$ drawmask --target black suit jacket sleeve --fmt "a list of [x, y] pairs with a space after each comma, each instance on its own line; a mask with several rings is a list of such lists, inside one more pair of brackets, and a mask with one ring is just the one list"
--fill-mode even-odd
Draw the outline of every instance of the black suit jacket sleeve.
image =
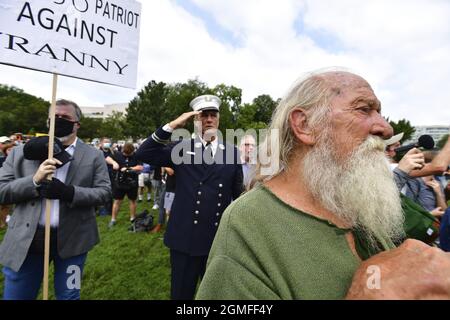
[[240, 164], [238, 164], [236, 170], [234, 179], [233, 184], [232, 194], [233, 200], [237, 199], [241, 194], [244, 190], [243, 181], [243, 176], [242, 165]]
[[154, 166], [167, 167], [173, 167], [173, 163], [171, 159], [171, 155], [173, 144], [167, 145], [170, 141], [172, 133], [166, 132], [160, 127], [150, 136], [146, 140], [139, 148], [136, 152], [136, 158], [141, 161], [149, 164]]
[[235, 171], [232, 188], [232, 196], [233, 200], [237, 199], [242, 193], [244, 191], [243, 178], [243, 171], [240, 159], [240, 155], [239, 151], [235, 146], [235, 160], [234, 158], [236, 170]]

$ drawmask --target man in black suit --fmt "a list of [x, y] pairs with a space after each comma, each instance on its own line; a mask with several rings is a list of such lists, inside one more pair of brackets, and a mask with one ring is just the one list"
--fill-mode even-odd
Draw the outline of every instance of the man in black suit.
[[[239, 162], [239, 155], [236, 147], [219, 140], [218, 136], [220, 99], [212, 95], [203, 95], [192, 100], [190, 105], [194, 111], [185, 113], [159, 129], [150, 136], [137, 151], [136, 156], [141, 160], [152, 165], [174, 168], [176, 178], [176, 189], [170, 217], [165, 235], [164, 242], [170, 249], [170, 255], [172, 272], [171, 279], [171, 299], [193, 299], [197, 283], [204, 273], [209, 252], [223, 212], [228, 205], [242, 193], [242, 168]], [[168, 146], [173, 131], [183, 127], [188, 120], [194, 117], [197, 128], [195, 138], [182, 140]]]

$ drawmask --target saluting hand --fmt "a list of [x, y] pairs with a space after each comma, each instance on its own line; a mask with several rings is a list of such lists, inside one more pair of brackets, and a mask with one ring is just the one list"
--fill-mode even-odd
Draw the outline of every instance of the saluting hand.
[[191, 118], [196, 115], [202, 113], [199, 111], [190, 111], [192, 112], [188, 112], [184, 113], [176, 119], [170, 122], [169, 125], [172, 129], [177, 129], [185, 126], [186, 122]]

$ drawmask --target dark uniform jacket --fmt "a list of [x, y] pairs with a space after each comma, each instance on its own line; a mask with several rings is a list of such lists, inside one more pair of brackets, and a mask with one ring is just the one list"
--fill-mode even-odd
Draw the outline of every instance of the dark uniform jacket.
[[204, 148], [199, 138], [183, 140], [173, 144], [167, 145], [172, 134], [160, 128], [149, 137], [136, 152], [137, 158], [152, 165], [170, 167], [175, 170], [176, 184], [175, 197], [172, 207], [167, 229], [165, 235], [164, 242], [169, 248], [195, 256], [201, 256], [208, 255], [223, 212], [228, 205], [242, 193], [242, 169], [237, 148], [230, 144], [219, 142], [213, 164], [206, 164], [202, 159]]

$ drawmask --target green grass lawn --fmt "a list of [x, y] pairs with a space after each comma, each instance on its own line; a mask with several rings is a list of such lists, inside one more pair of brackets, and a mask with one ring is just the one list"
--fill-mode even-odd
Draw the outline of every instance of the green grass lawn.
[[[98, 216], [97, 220], [100, 236], [100, 243], [89, 252], [84, 271], [81, 290], [81, 299], [88, 300], [115, 299], [149, 300], [170, 299], [170, 273], [169, 250], [163, 244], [163, 233], [152, 234], [146, 233], [132, 233], [128, 231], [129, 224], [129, 212], [127, 199], [122, 204], [117, 224], [112, 229], [108, 229], [108, 224], [111, 216]], [[138, 203], [138, 213], [146, 208], [151, 209], [153, 203], [149, 204], [145, 201]], [[52, 276], [50, 276], [49, 299], [55, 299], [53, 288]], [[3, 274], [0, 272], [0, 288], [1, 298], [3, 295]], [[157, 222], [158, 214], [157, 210], [149, 210], [153, 213], [155, 223]], [[0, 233], [0, 240], [2, 240], [5, 232], [3, 229]]]

